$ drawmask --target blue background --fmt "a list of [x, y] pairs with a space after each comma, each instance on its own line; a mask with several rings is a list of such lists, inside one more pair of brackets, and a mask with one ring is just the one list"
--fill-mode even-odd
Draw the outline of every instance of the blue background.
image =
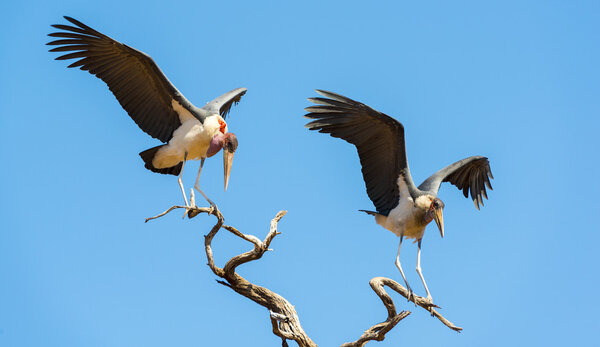
[[[4, 1], [0, 6], [0, 77], [0, 318], [0, 346], [279, 346], [282, 342], [272, 334], [267, 310], [216, 283], [206, 263], [202, 240], [215, 220], [204, 215], [188, 221], [178, 212], [144, 225], [144, 219], [182, 202], [175, 178], [146, 171], [137, 153], [159, 143], [139, 130], [100, 80], [56, 61], [46, 45], [51, 24], [67, 23], [61, 16], [70, 15], [114, 38], [150, 54], [178, 89], [198, 106], [235, 87], [248, 87], [248, 93], [230, 114], [229, 127], [239, 138], [228, 192], [223, 192], [221, 155], [207, 161], [200, 184], [226, 215], [227, 223], [262, 238], [267, 234], [270, 219], [282, 208], [289, 211], [280, 224], [281, 232], [264, 258], [238, 269], [249, 281], [273, 289], [295, 305], [306, 333], [322, 347], [355, 340], [366, 328], [385, 319], [386, 311], [368, 285], [369, 278], [381, 275], [402, 281], [393, 263], [399, 239], [356, 210], [373, 208], [366, 194], [355, 149], [343, 141], [305, 130], [304, 110], [316, 87], [334, 91], [361, 101], [400, 120], [405, 125], [409, 163], [416, 182], [455, 160], [472, 155], [489, 156], [495, 180], [486, 205], [480, 212], [455, 187], [445, 184], [439, 192], [445, 204], [446, 237], [442, 240], [432, 224], [423, 241], [422, 268], [435, 301], [448, 319], [465, 329], [461, 335], [449, 330], [426, 312], [395, 295], [396, 307], [414, 312], [374, 346], [421, 346], [590, 345], [600, 329], [598, 294], [599, 186], [597, 182], [600, 115], [600, 7], [596, 1], [433, 1], [418, 2], [228, 1], [109, 1], [105, 2], [60, 1]], [[223, 230], [213, 243], [217, 264], [251, 247]], [[416, 245], [406, 243], [401, 256], [408, 279], [418, 294], [425, 295], [415, 270]], [[191, 161], [183, 174], [186, 187], [191, 188], [199, 163]]]

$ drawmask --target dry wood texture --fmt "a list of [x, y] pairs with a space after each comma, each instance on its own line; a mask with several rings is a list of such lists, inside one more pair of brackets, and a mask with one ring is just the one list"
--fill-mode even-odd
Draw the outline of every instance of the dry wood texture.
[[[317, 346], [303, 330], [298, 316], [293, 305], [281, 296], [266, 288], [251, 283], [235, 272], [237, 267], [248, 262], [260, 259], [268, 249], [275, 236], [281, 234], [277, 231], [278, 223], [287, 211], [280, 211], [271, 222], [269, 231], [263, 241], [254, 235], [243, 233], [233, 227], [224, 224], [224, 217], [215, 204], [210, 207], [196, 207], [174, 206], [157, 216], [146, 219], [146, 222], [163, 216], [176, 209], [185, 209], [187, 217], [192, 218], [202, 213], [217, 217], [217, 222], [205, 237], [205, 250], [209, 266], [215, 275], [221, 278], [218, 282], [230, 288], [239, 294], [266, 308], [269, 313], [269, 317], [274, 334], [282, 339], [282, 346], [288, 346], [287, 340], [293, 340], [301, 347], [310, 347]], [[397, 312], [393, 301], [384, 288], [386, 286], [408, 299], [408, 290], [398, 283], [390, 279], [382, 277], [375, 277], [370, 282], [371, 287], [379, 297], [388, 311], [388, 316], [385, 321], [374, 325], [366, 331], [354, 342], [344, 343], [342, 347], [356, 347], [363, 346], [370, 341], [382, 341], [387, 333], [412, 312], [406, 311]], [[214, 263], [212, 244], [213, 239], [222, 228], [253, 245], [253, 249], [233, 257], [221, 268]], [[451, 329], [457, 331], [463, 330], [447, 320], [435, 310], [437, 306], [433, 305], [425, 298], [413, 295], [410, 300], [430, 313]]]

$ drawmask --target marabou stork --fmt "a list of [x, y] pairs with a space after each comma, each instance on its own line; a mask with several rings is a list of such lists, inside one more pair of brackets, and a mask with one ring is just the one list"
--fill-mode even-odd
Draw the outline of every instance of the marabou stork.
[[436, 195], [442, 182], [449, 182], [462, 190], [465, 197], [470, 193], [476, 208], [483, 204], [482, 196], [487, 199], [486, 186], [491, 189], [490, 178], [493, 178], [488, 159], [480, 156], [472, 156], [454, 163], [433, 174], [417, 187], [413, 183], [408, 165], [405, 147], [404, 128], [400, 122], [361, 103], [335, 93], [317, 90], [323, 97], [309, 98], [308, 100], [318, 105], [307, 107], [307, 118], [317, 119], [308, 123], [306, 127], [344, 140], [356, 146], [359, 155], [368, 196], [376, 207], [377, 212], [360, 210], [374, 216], [376, 223], [398, 235], [400, 240], [395, 263], [401, 274], [409, 292], [409, 301], [413, 294], [402, 269], [399, 258], [403, 238], [415, 238], [418, 245], [416, 270], [427, 293], [427, 299], [433, 304], [432, 298], [421, 271], [420, 260], [422, 238], [426, 227], [434, 219], [443, 238], [444, 234], [443, 212], [444, 204]]
[[72, 52], [55, 58], [58, 60], [78, 59], [68, 68], [78, 67], [103, 80], [128, 114], [143, 131], [165, 144], [148, 149], [140, 153], [147, 169], [157, 173], [176, 175], [187, 208], [189, 205], [181, 178], [186, 159], [202, 159], [194, 187], [206, 198], [198, 184], [205, 158], [215, 155], [219, 150], [223, 149], [224, 163], [224, 185], [227, 190], [233, 156], [238, 144], [236, 136], [229, 132], [225, 119], [233, 104], [237, 104], [246, 92], [246, 88], [238, 88], [224, 94], [209, 102], [201, 108], [197, 108], [187, 100], [167, 78], [149, 55], [117, 41], [66, 15], [64, 18], [76, 26], [56, 24], [51, 26], [62, 31], [50, 33], [50, 37], [61, 38], [46, 44], [57, 47], [50, 49], [51, 52]]

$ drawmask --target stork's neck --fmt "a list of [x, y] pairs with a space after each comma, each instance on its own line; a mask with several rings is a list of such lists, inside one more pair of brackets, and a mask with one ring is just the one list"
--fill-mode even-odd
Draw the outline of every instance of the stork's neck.
[[408, 163], [406, 168], [402, 170], [400, 176], [404, 182], [409, 193], [412, 198], [415, 199], [424, 194], [424, 193], [417, 188], [414, 184], [409, 168]]
[[415, 214], [418, 219], [425, 225], [429, 224], [433, 219], [433, 214], [427, 213], [430, 208], [432, 201], [433, 197], [429, 195], [425, 194], [418, 196], [415, 200]]
[[428, 210], [431, 204], [432, 199], [430, 196], [426, 195], [419, 195], [415, 200], [415, 207], [416, 207], [421, 210], [426, 211]]

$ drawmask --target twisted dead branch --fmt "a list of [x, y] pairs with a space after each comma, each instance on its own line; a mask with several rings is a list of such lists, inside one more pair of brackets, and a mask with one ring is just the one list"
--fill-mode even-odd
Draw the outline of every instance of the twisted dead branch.
[[[235, 272], [236, 268], [241, 265], [261, 258], [269, 249], [271, 243], [275, 237], [280, 234], [277, 230], [278, 223], [287, 211], [281, 211], [272, 219], [269, 231], [263, 241], [253, 235], [243, 233], [231, 226], [224, 224], [224, 217], [215, 205], [209, 207], [199, 207], [173, 206], [161, 214], [146, 219], [146, 222], [163, 216], [176, 209], [186, 209], [186, 214], [190, 219], [202, 213], [217, 217], [217, 222], [205, 237], [205, 251], [209, 266], [213, 273], [224, 280], [216, 281], [230, 288], [239, 294], [253, 301], [269, 310], [269, 317], [274, 334], [282, 339], [282, 346], [288, 346], [287, 340], [293, 340], [301, 347], [313, 347], [317, 346], [303, 330], [298, 316], [293, 306], [283, 297], [266, 288], [251, 283]], [[341, 347], [361, 347], [370, 341], [383, 341], [386, 334], [411, 313], [410, 311], [402, 311], [397, 314], [393, 300], [385, 290], [384, 285], [408, 299], [408, 290], [393, 280], [382, 277], [376, 277], [370, 280], [370, 286], [379, 297], [388, 311], [388, 316], [385, 321], [374, 325], [367, 330], [354, 342], [344, 343]], [[233, 257], [221, 268], [214, 263], [212, 241], [220, 229], [224, 229], [253, 245], [253, 249]], [[427, 299], [413, 294], [409, 300], [430, 312], [435, 317], [452, 330], [460, 331], [463, 329], [454, 325], [435, 310], [437, 306], [430, 303]]]
[[[304, 331], [294, 307], [283, 297], [266, 288], [251, 283], [235, 272], [237, 267], [248, 262], [259, 259], [267, 252], [272, 241], [279, 234], [277, 227], [279, 220], [285, 215], [287, 211], [280, 211], [271, 222], [269, 231], [263, 241], [253, 235], [244, 234], [235, 228], [224, 224], [224, 217], [215, 205], [209, 208], [174, 206], [157, 216], [149, 218], [146, 221], [161, 217], [176, 209], [182, 208], [186, 210], [186, 214], [191, 218], [203, 212], [217, 217], [217, 222], [205, 237], [205, 250], [209, 266], [215, 275], [226, 281], [217, 281], [230, 288], [239, 294], [253, 301], [269, 310], [269, 317], [274, 334], [282, 339], [282, 345], [287, 346], [286, 340], [296, 341], [300, 347], [313, 347], [317, 346]], [[253, 245], [253, 249], [233, 257], [221, 268], [216, 265], [213, 258], [212, 241], [220, 229], [224, 229], [228, 231]]]
[[[385, 290], [383, 286], [387, 286], [408, 299], [408, 290], [397, 282], [385, 277], [374, 277], [369, 283], [374, 292], [378, 295], [388, 312], [388, 316], [386, 321], [375, 325], [370, 328], [357, 340], [353, 342], [343, 344], [341, 347], [363, 347], [367, 342], [375, 340], [378, 341], [383, 341], [386, 333], [396, 326], [396, 324], [409, 315], [411, 311], [402, 311], [396, 315], [396, 309], [393, 300]], [[460, 332], [462, 328], [456, 326], [445, 318], [433, 308], [438, 306], [432, 304], [425, 298], [412, 294], [411, 299], [415, 304], [430, 312], [434, 317], [438, 318], [441, 322], [454, 331]]]

